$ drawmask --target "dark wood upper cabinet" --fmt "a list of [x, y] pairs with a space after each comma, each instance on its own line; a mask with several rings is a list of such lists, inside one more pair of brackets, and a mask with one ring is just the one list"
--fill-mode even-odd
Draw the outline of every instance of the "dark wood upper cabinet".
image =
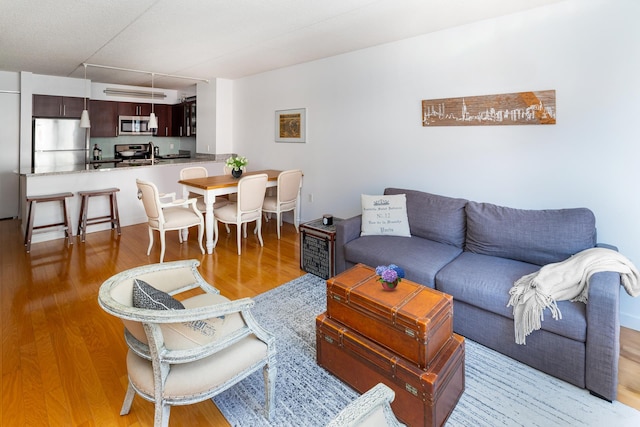
[[154, 104], [154, 111], [157, 117], [158, 123], [158, 127], [156, 135], [157, 137], [173, 136], [172, 131], [172, 106], [165, 104]]
[[80, 118], [82, 112], [84, 108], [84, 98], [43, 95], [33, 95], [33, 101], [32, 116], [36, 117], [57, 118]]
[[151, 112], [151, 104], [142, 103], [122, 102], [118, 102], [118, 115], [129, 116], [149, 116]]
[[185, 127], [185, 111], [184, 104], [176, 104], [171, 106], [172, 136], [181, 137], [186, 135]]
[[90, 103], [90, 114], [91, 128], [90, 133], [91, 137], [116, 137], [118, 134], [118, 103], [113, 101], [91, 100]]
[[186, 136], [195, 136], [196, 132], [196, 100], [192, 100], [178, 104], [172, 105], [171, 113], [172, 115], [172, 134], [179, 137]]

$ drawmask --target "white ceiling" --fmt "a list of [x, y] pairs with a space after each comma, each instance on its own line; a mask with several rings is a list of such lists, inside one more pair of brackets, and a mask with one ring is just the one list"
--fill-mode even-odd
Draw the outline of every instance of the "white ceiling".
[[[557, 2], [563, 0], [182, 0], [0, 0], [0, 71], [24, 71], [55, 76], [84, 77], [84, 62], [168, 74], [188, 76], [208, 79], [217, 77], [233, 79], [352, 51]], [[88, 67], [88, 77], [95, 82], [150, 86], [150, 75]], [[179, 90], [195, 81], [156, 77], [155, 86]]]

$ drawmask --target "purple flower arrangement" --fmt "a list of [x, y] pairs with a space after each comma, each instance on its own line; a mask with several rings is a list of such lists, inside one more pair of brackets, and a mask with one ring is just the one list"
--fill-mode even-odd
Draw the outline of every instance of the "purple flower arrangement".
[[376, 274], [380, 276], [379, 281], [381, 282], [385, 282], [388, 284], [393, 284], [400, 283], [401, 279], [405, 277], [405, 273], [402, 268], [394, 264], [391, 264], [387, 266], [380, 266], [376, 267]]

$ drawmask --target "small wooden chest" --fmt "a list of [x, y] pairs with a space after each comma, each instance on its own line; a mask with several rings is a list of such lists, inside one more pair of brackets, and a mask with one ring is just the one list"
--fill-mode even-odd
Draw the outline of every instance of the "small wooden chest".
[[400, 282], [394, 291], [383, 290], [374, 269], [363, 264], [359, 264], [327, 281], [327, 316], [396, 353], [423, 369], [427, 369], [440, 351], [451, 338], [453, 333], [453, 298], [446, 294], [404, 279]]
[[[300, 225], [300, 266], [302, 270], [320, 277], [326, 279], [334, 275], [335, 271], [335, 242], [336, 228], [335, 224], [329, 225], [324, 225], [321, 218]], [[340, 221], [340, 219], [334, 218], [334, 221]]]
[[381, 381], [395, 391], [395, 398], [391, 405], [396, 416], [409, 426], [419, 426], [438, 427], [443, 425], [455, 407], [465, 388], [464, 361], [465, 348], [464, 338], [455, 334], [445, 345], [428, 369], [424, 370], [329, 318], [324, 313], [316, 317], [317, 363], [361, 393], [365, 392]]

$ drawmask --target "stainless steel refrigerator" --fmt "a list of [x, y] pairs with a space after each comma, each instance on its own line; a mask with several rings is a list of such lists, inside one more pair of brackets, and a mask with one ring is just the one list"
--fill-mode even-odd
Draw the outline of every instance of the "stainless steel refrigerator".
[[88, 161], [89, 143], [87, 129], [80, 128], [80, 119], [37, 118], [33, 120], [33, 165], [34, 169], [52, 169], [56, 167], [74, 165], [84, 165]]

